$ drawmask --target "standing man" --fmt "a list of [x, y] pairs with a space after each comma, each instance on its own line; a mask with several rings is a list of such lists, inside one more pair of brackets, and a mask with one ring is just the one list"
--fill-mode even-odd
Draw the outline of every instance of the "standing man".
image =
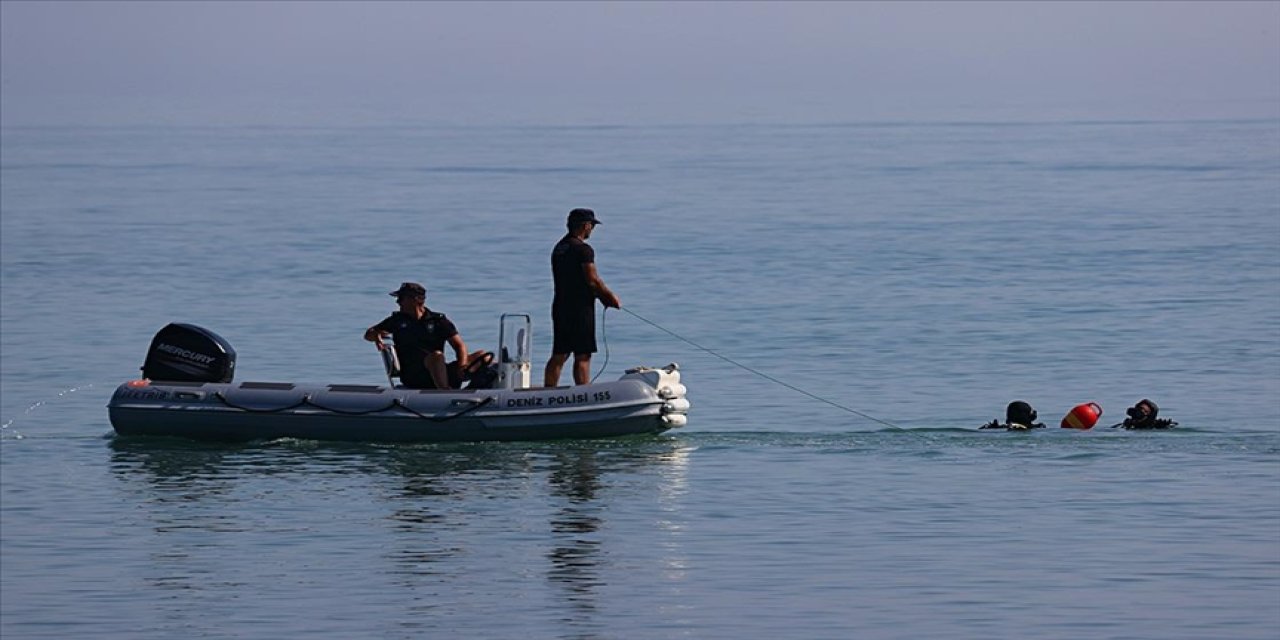
[[552, 354], [545, 367], [544, 387], [558, 387], [561, 371], [570, 354], [574, 355], [573, 374], [575, 385], [589, 384], [591, 356], [596, 350], [594, 301], [598, 298], [606, 307], [621, 308], [620, 300], [605, 284], [597, 273], [592, 247], [585, 242], [599, 222], [592, 209], [576, 208], [569, 213], [567, 222], [568, 232], [554, 247], [551, 258], [555, 293], [552, 308], [553, 331], [554, 335]]
[[364, 338], [375, 343], [380, 351], [389, 347], [381, 340], [388, 335], [394, 336], [394, 344], [401, 369], [400, 380], [405, 387], [416, 389], [450, 389], [457, 385], [450, 380], [449, 369], [444, 360], [443, 349], [446, 342], [451, 345], [457, 357], [456, 367], [459, 372], [467, 370], [470, 357], [463, 341], [454, 324], [442, 313], [434, 312], [425, 307], [425, 289], [420, 283], [404, 282], [398, 290], [389, 294], [396, 297], [399, 310], [365, 331]]

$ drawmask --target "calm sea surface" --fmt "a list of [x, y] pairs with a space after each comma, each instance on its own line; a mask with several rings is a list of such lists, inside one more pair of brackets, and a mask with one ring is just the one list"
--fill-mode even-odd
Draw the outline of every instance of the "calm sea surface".
[[[1280, 120], [1247, 121], [636, 127], [9, 127], [0, 137], [0, 635], [7, 638], [1007, 638], [1276, 639], [1280, 623]], [[219, 332], [239, 351], [238, 380], [379, 383], [380, 362], [360, 332], [393, 309], [387, 293], [406, 279], [426, 283], [429, 306], [451, 315], [471, 347], [494, 347], [500, 312], [532, 312], [539, 362], [549, 348], [550, 250], [574, 206], [592, 206], [604, 222], [593, 238], [600, 272], [629, 309], [687, 341], [617, 311], [606, 314], [595, 369], [614, 379], [628, 366], [680, 362], [693, 406], [688, 427], [657, 437], [591, 442], [394, 446], [281, 441], [232, 446], [113, 437], [104, 405], [116, 384], [136, 376], [152, 334], [168, 322], [192, 322]], [[1014, 399], [1028, 400], [1054, 428], [1026, 434], [976, 431]], [[1106, 429], [1145, 396], [1182, 427], [1162, 434]], [[1102, 426], [1087, 433], [1055, 428], [1070, 407], [1090, 400], [1104, 406]]]

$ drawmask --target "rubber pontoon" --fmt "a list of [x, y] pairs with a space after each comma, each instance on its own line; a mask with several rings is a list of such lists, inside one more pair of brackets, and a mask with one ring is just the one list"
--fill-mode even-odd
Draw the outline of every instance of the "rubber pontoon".
[[[156, 334], [144, 368], [144, 378], [121, 384], [108, 405], [111, 423], [119, 435], [171, 436], [207, 440], [239, 441], [287, 438], [348, 441], [415, 442], [500, 441], [606, 437], [658, 433], [686, 424], [689, 404], [677, 364], [659, 368], [638, 367], [627, 371], [618, 380], [571, 387], [530, 388], [528, 315], [504, 315], [500, 339], [497, 385], [493, 389], [418, 390], [389, 385], [314, 385], [272, 382], [232, 382], [235, 352], [214, 333], [193, 325], [171, 324]], [[524, 329], [510, 334], [511, 321], [523, 318]], [[389, 383], [395, 366], [388, 362]], [[503, 344], [514, 335], [515, 344]]]

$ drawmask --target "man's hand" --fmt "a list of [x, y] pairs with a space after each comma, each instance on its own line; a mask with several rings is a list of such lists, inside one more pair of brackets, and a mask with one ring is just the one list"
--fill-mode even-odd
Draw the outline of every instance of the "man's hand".
[[389, 347], [383, 342], [383, 338], [389, 336], [390, 332], [382, 332], [375, 329], [377, 328], [371, 328], [365, 332], [364, 338], [369, 341], [373, 342], [379, 351], [384, 351]]

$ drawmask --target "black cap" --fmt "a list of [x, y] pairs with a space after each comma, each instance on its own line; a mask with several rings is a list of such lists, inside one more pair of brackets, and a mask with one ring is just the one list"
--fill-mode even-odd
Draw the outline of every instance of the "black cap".
[[425, 288], [420, 284], [413, 282], [405, 282], [400, 285], [399, 289], [388, 294], [398, 298], [405, 295], [420, 296], [425, 297]]
[[577, 226], [578, 224], [590, 222], [597, 225], [602, 223], [595, 215], [593, 209], [581, 208], [575, 208], [569, 213], [567, 222], [569, 226]]

